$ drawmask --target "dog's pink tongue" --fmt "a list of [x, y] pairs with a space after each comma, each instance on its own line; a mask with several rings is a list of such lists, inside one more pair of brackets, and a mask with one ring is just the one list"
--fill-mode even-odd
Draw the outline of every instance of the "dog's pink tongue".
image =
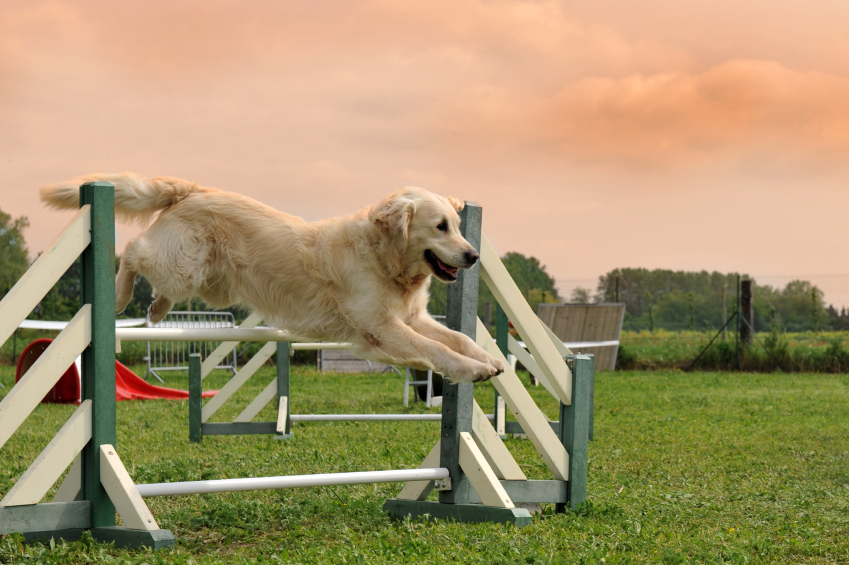
[[447, 265], [443, 262], [437, 257], [437, 260], [440, 267], [441, 268], [445, 271], [452, 275], [456, 275], [458, 270], [458, 268]]

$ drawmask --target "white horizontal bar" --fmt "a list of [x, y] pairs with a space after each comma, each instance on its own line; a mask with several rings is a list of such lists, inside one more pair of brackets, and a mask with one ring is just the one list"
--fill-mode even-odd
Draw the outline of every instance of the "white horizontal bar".
[[116, 338], [123, 342], [136, 341], [241, 341], [248, 342], [293, 341], [294, 336], [287, 332], [273, 328], [261, 327], [263, 328], [213, 328], [205, 329], [159, 328], [122, 328], [116, 329]]
[[449, 477], [449, 470], [445, 468], [376, 471], [303, 475], [231, 479], [147, 484], [135, 485], [141, 497], [170, 496], [258, 490], [362, 484], [401, 482], [444, 479]]
[[351, 347], [351, 343], [339, 343], [318, 342], [314, 343], [292, 343], [290, 347], [293, 350], [345, 350]]
[[[317, 414], [299, 415], [293, 414], [289, 416], [291, 422], [310, 422], [333, 421], [442, 421], [442, 414]], [[494, 420], [494, 415], [488, 414], [486, 419]]]
[[[23, 320], [18, 326], [19, 328], [28, 329], [61, 330], [65, 328], [69, 322], [67, 321], [56, 321], [34, 320]], [[116, 328], [134, 327], [145, 325], [145, 318], [135, 318], [133, 319], [116, 319]]]
[[[575, 342], [562, 342], [564, 346], [570, 349], [574, 349], [592, 347], [602, 347], [619, 345], [620, 341], [618, 340], [610, 340], [606, 341], [597, 341]], [[526, 345], [523, 341], [518, 341], [518, 344], [525, 349]]]
[[[116, 328], [116, 338], [123, 342], [140, 341], [206, 341], [267, 342], [294, 341], [295, 335], [275, 328], [264, 327], [252, 328], [237, 328]], [[293, 350], [330, 350], [347, 349], [351, 347], [350, 343], [316, 342], [312, 343], [294, 343], [290, 345]]]

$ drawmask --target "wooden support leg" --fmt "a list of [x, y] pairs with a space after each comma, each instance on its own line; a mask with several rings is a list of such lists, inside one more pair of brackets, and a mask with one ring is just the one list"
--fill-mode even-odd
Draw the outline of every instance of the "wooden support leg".
[[197, 443], [202, 442], [202, 395], [201, 366], [200, 355], [195, 353], [189, 355], [189, 441]]
[[567, 486], [567, 502], [556, 505], [556, 512], [565, 512], [567, 506], [573, 510], [586, 500], [589, 429], [592, 374], [594, 365], [593, 359], [587, 355], [569, 355], [566, 361], [573, 366], [573, 390], [572, 405], [560, 405], [560, 438], [569, 455], [569, 478]]
[[[277, 366], [277, 395], [280, 400], [278, 402], [278, 428], [274, 439], [286, 440], [294, 437], [291, 422], [290, 382], [291, 374], [291, 351], [289, 342], [278, 342], [276, 358]], [[281, 431], [280, 427], [281, 422], [286, 424]]]

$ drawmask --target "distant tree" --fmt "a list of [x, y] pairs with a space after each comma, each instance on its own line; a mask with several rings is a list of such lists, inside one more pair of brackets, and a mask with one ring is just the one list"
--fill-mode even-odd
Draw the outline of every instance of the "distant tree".
[[23, 230], [29, 227], [29, 220], [24, 216], [14, 219], [9, 215], [0, 210], [0, 299], [7, 294], [24, 273], [29, 266], [28, 253], [23, 234]]
[[570, 298], [570, 302], [574, 303], [585, 304], [589, 303], [591, 300], [591, 290], [586, 288], [577, 287], [572, 290]]

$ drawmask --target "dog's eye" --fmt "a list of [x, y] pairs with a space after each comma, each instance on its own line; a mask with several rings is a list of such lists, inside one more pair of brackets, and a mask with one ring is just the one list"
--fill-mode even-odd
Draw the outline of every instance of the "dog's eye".
[[443, 220], [441, 223], [436, 226], [436, 228], [440, 231], [447, 231], [448, 227], [447, 225], [447, 221]]

